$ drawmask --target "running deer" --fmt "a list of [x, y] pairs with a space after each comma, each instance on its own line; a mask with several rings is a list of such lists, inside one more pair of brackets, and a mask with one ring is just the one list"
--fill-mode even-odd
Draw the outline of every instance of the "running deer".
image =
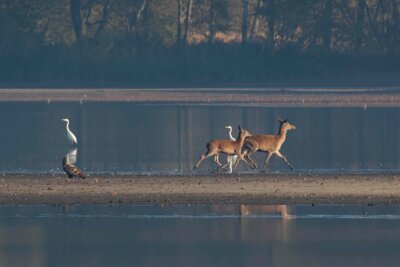
[[219, 153], [226, 154], [230, 156], [235, 155], [239, 156], [233, 168], [235, 170], [240, 160], [243, 160], [246, 164], [250, 166], [249, 162], [244, 158], [244, 154], [242, 154], [242, 149], [244, 142], [245, 138], [251, 136], [251, 133], [244, 129], [238, 126], [239, 132], [238, 138], [234, 141], [230, 140], [213, 140], [207, 143], [207, 152], [201, 155], [200, 159], [195, 166], [193, 170], [197, 168], [203, 160], [209, 157], [214, 156], [214, 162], [218, 165], [220, 170], [223, 166], [219, 161]]
[[264, 171], [272, 155], [275, 154], [286, 162], [290, 169], [294, 169], [287, 160], [285, 156], [279, 151], [282, 145], [285, 141], [287, 132], [289, 130], [296, 129], [296, 127], [288, 122], [287, 123], [287, 119], [283, 121], [279, 119], [280, 124], [279, 135], [256, 135], [246, 138], [244, 145], [245, 150], [244, 154], [253, 164], [255, 170], [258, 167], [255, 161], [250, 156], [257, 151], [265, 152], [268, 154], [266, 158], [263, 169]]

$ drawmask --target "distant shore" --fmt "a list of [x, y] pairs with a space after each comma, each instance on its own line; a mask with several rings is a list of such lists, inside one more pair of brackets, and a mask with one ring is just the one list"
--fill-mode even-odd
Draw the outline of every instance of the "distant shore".
[[20, 102], [31, 101], [52, 103], [57, 102], [77, 102], [81, 103], [90, 102], [119, 102], [142, 103], [165, 104], [200, 104], [219, 105], [217, 104], [252, 106], [285, 107], [361, 107], [365, 108], [372, 107], [400, 107], [400, 93], [399, 88], [391, 87], [385, 88], [357, 88], [353, 89], [347, 88], [326, 88], [322, 89], [314, 88], [248, 88], [238, 89], [233, 88], [201, 89], [86, 89], [0, 89], [0, 102]]
[[115, 176], [91, 176], [84, 180], [76, 179], [68, 180], [65, 175], [4, 175], [0, 180], [0, 204], [45, 204], [58, 205], [81, 204], [221, 204], [341, 204], [382, 205], [400, 205], [400, 175], [390, 174], [359, 175], [351, 174], [326, 174], [322, 175], [302, 174], [262, 174], [252, 175], [248, 174], [236, 175], [219, 174], [207, 175], [137, 175]]

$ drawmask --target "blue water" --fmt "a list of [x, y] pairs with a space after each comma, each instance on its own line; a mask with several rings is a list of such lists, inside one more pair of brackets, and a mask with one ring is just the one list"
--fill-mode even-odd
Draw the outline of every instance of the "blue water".
[[[228, 133], [224, 126], [233, 125], [235, 137], [237, 133], [236, 125], [240, 125], [255, 134], [272, 134], [278, 131], [278, 117], [286, 118], [298, 128], [289, 132], [281, 151], [297, 171], [332, 172], [400, 172], [400, 136], [398, 135], [400, 122], [400, 108], [277, 108], [242, 106], [210, 106], [138, 104], [130, 103], [35, 103], [0, 103], [0, 120], [3, 126], [0, 135], [0, 172], [34, 173], [62, 173], [61, 166], [62, 157], [68, 154], [75, 155], [78, 166], [90, 173], [170, 173], [189, 174], [201, 154], [205, 152], [205, 144], [212, 139], [228, 138]], [[69, 117], [71, 130], [78, 136], [78, 146], [76, 152], [69, 146], [64, 123], [60, 119]], [[286, 164], [275, 156], [270, 161], [269, 170], [276, 172], [289, 172]], [[211, 158], [204, 161], [197, 171], [207, 173], [217, 168]], [[265, 158], [265, 154], [259, 153], [254, 155], [260, 166]], [[243, 165], [239, 167], [239, 172], [252, 172]], [[224, 155], [220, 161], [225, 162]]]
[[241, 206], [214, 206], [196, 205], [192, 206], [78, 206], [57, 207], [41, 206], [0, 206], [0, 266], [309, 266], [397, 266], [400, 259], [400, 207], [366, 206], [286, 206], [288, 213], [287, 219], [274, 210], [274, 206], [247, 206], [248, 215], [240, 215]]

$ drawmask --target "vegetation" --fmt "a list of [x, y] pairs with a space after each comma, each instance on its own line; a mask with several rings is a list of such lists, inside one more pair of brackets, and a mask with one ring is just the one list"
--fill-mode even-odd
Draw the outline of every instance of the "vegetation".
[[254, 85], [284, 83], [369, 84], [373, 82], [395, 83], [400, 69], [400, 33], [399, 0], [166, 0], [0, 0], [0, 82], [3, 86], [16, 85], [83, 86], [201, 86]]

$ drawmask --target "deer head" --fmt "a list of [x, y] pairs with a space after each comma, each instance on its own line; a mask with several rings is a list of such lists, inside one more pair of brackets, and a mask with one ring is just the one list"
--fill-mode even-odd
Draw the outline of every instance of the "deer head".
[[289, 130], [296, 129], [296, 126], [292, 124], [291, 125], [288, 121], [288, 119], [283, 120], [279, 118], [280, 125], [280, 129], [283, 130]]
[[249, 137], [247, 136], [252, 136], [252, 134], [248, 131], [247, 130], [240, 127], [240, 125], [238, 125], [239, 133], [239, 137], [242, 136], [244, 138]]

